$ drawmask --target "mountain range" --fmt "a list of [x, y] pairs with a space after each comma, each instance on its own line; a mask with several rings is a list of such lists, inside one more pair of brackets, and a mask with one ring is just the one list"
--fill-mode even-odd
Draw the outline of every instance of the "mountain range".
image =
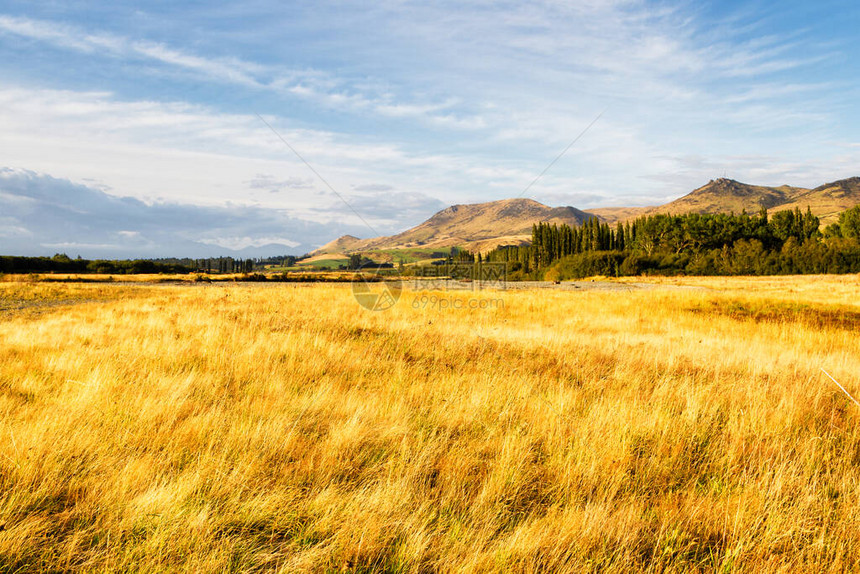
[[578, 225], [594, 217], [608, 223], [623, 222], [647, 215], [674, 214], [756, 213], [763, 207], [772, 212], [798, 208], [804, 211], [809, 208], [825, 225], [836, 221], [839, 213], [860, 203], [860, 177], [851, 177], [811, 189], [785, 185], [774, 187], [752, 185], [725, 178], [716, 179], [678, 199], [660, 206], [595, 208], [585, 211], [572, 207], [549, 207], [531, 199], [523, 198], [508, 199], [477, 204], [455, 205], [438, 212], [423, 223], [396, 235], [362, 239], [349, 235], [343, 236], [317, 249], [311, 255], [335, 254], [390, 249], [462, 247], [474, 251], [488, 251], [499, 245], [521, 245], [530, 242], [532, 225], [537, 222]]

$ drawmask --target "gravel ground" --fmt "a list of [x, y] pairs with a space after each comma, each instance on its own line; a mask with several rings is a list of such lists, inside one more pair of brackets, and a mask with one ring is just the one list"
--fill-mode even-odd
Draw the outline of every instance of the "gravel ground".
[[409, 280], [403, 280], [404, 287], [413, 290], [481, 290], [488, 289], [511, 290], [550, 289], [568, 291], [631, 291], [643, 289], [651, 290], [656, 289], [687, 289], [700, 290], [704, 287], [665, 285], [646, 283], [625, 283], [613, 281], [566, 281], [558, 283], [547, 281], [486, 282], [482, 284], [478, 282], [450, 281], [439, 280], [435, 281]]

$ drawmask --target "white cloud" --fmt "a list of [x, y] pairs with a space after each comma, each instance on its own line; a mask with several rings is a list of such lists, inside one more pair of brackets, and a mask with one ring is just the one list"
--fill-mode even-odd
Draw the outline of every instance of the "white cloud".
[[[224, 207], [198, 206], [173, 202], [144, 203], [132, 198], [112, 196], [93, 188], [33, 171], [0, 167], [0, 191], [4, 198], [4, 210], [0, 222], [3, 254], [44, 255], [46, 250], [72, 250], [86, 257], [134, 257], [235, 255], [240, 251], [274, 245], [266, 250], [271, 255], [273, 251], [302, 253], [328, 242], [332, 235], [361, 232], [360, 228], [335, 222], [321, 223], [295, 218], [283, 210], [235, 206]], [[10, 198], [18, 198], [27, 201], [6, 201]]]
[[[288, 209], [295, 216], [323, 222], [331, 218], [322, 207], [344, 205], [256, 116], [221, 114], [204, 107], [185, 103], [123, 102], [106, 93], [44, 90], [0, 89], [0, 145], [9, 152], [3, 157], [7, 165], [21, 167], [87, 184], [113, 193], [131, 196], [146, 202], [175, 201], [205, 205], [238, 205]], [[360, 215], [382, 233], [398, 230], [402, 222], [429, 216], [443, 203], [438, 199], [446, 194], [453, 201], [481, 177], [518, 177], [516, 170], [487, 171], [472, 158], [452, 155], [416, 155], [392, 144], [354, 142], [337, 133], [289, 128], [281, 118], [266, 118], [351, 204], [361, 205]], [[371, 204], [363, 205], [360, 197], [383, 177], [406, 198], [438, 196], [432, 201], [403, 203], [402, 219], [389, 209], [377, 213]], [[350, 210], [335, 212], [344, 222], [363, 223]]]

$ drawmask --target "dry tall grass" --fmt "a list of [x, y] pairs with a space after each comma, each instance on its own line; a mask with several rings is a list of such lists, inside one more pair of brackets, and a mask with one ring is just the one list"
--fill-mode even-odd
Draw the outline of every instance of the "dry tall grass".
[[841, 571], [860, 568], [860, 412], [818, 369], [823, 366], [850, 390], [860, 391], [860, 284], [857, 277], [701, 282], [707, 289], [562, 292], [445, 293], [444, 298], [503, 297], [504, 306], [486, 309], [414, 309], [409, 291], [393, 310], [374, 313], [358, 308], [347, 285], [127, 286], [0, 284], [0, 414], [0, 571], [56, 570], [97, 571], [482, 571]]

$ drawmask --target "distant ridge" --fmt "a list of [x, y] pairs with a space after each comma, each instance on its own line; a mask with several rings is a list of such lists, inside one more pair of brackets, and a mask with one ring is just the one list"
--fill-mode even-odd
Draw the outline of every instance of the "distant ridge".
[[352, 235], [344, 235], [326, 244], [314, 251], [314, 253], [321, 253], [347, 252], [352, 250], [364, 241]]
[[485, 251], [504, 244], [524, 244], [530, 242], [532, 225], [540, 221], [559, 224], [579, 225], [596, 216], [590, 213], [569, 206], [552, 208], [530, 199], [516, 198], [476, 204], [455, 205], [439, 211], [422, 224], [392, 236], [358, 240], [351, 236], [343, 236], [314, 251], [312, 255], [327, 253], [407, 248], [444, 248], [458, 246], [473, 250]]
[[693, 213], [710, 213], [731, 212], [740, 213], [744, 210], [751, 213], [756, 213], [763, 207], [769, 209], [787, 202], [792, 197], [807, 190], [788, 186], [770, 187], [745, 184], [731, 179], [721, 178], [711, 181], [707, 184], [676, 200], [660, 207], [659, 211], [676, 214]]
[[835, 222], [841, 212], [860, 204], [860, 177], [853, 177], [823, 185], [796, 195], [791, 201], [780, 206], [779, 209], [793, 209], [797, 207], [804, 211], [808, 207], [826, 224]]
[[757, 213], [763, 207], [772, 212], [788, 209], [798, 208], [804, 211], [809, 207], [813, 213], [821, 219], [822, 224], [826, 225], [836, 221], [839, 213], [860, 203], [860, 177], [853, 177], [822, 185], [812, 190], [786, 185], [775, 187], [752, 185], [725, 178], [718, 178], [680, 198], [660, 206], [633, 208], [597, 208], [589, 211], [607, 222], [625, 221], [646, 215], [665, 214], [681, 215], [691, 213], [707, 214], [712, 213]]
[[530, 199], [520, 198], [465, 205], [454, 205], [438, 212], [423, 223], [393, 236], [362, 239], [347, 235], [339, 238], [314, 251], [312, 255], [385, 249], [462, 247], [474, 251], [488, 251], [500, 245], [522, 245], [530, 242], [532, 225], [538, 222], [579, 225], [595, 217], [608, 223], [622, 222], [646, 215], [666, 214], [681, 215], [685, 214], [742, 213], [757, 214], [762, 207], [772, 212], [787, 209], [810, 209], [825, 225], [836, 221], [840, 212], [860, 204], [860, 177], [851, 177], [810, 189], [784, 185], [776, 187], [752, 185], [725, 178], [718, 178], [669, 203], [659, 206], [598, 208], [585, 211], [569, 206], [552, 208]]

